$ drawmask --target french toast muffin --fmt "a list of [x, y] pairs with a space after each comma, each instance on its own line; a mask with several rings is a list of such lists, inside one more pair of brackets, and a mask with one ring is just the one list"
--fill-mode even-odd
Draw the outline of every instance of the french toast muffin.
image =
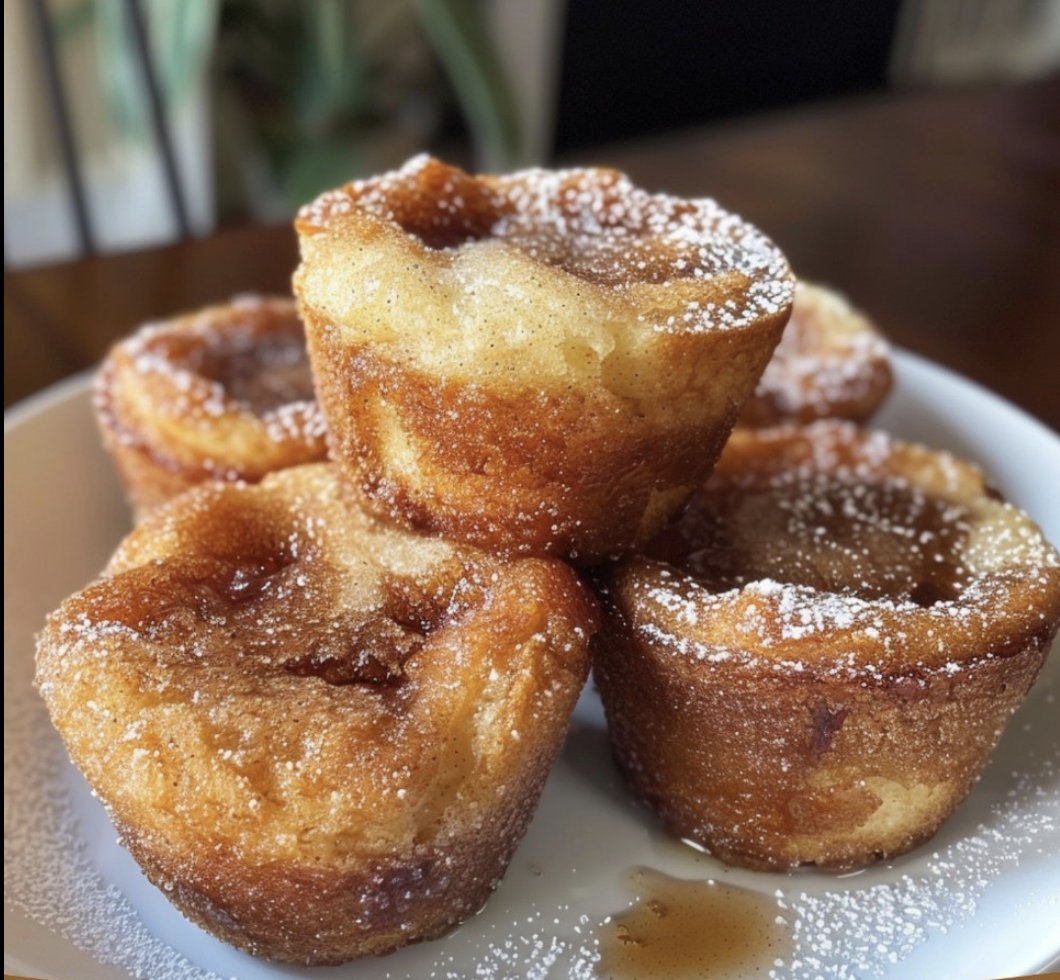
[[115, 462], [133, 508], [140, 515], [194, 485], [211, 479], [256, 481], [273, 470], [326, 459], [327, 449], [323, 419], [316, 401], [306, 351], [305, 334], [293, 299], [244, 295], [225, 303], [147, 325], [112, 348], [96, 378], [93, 397], [97, 420], [105, 446]]
[[726, 862], [757, 868], [784, 869], [806, 864], [847, 870], [900, 854], [930, 837], [970, 790], [1012, 712], [1023, 700], [1043, 662], [1060, 622], [1060, 558], [1029, 518], [990, 489], [979, 470], [950, 456], [860, 430], [851, 423], [819, 422], [809, 427], [736, 432], [711, 477], [679, 520], [637, 556], [601, 574], [606, 627], [593, 663], [618, 763], [635, 793], [648, 802], [676, 835], [695, 841]]
[[890, 391], [893, 381], [888, 343], [871, 321], [838, 293], [827, 287], [797, 280], [791, 317], [754, 393], [743, 409], [738, 425], [761, 428], [787, 423], [808, 424], [821, 418], [840, 418], [863, 423], [869, 419]]
[[261, 957], [305, 964], [336, 963], [440, 935], [479, 909], [498, 882], [531, 816], [588, 670], [588, 644], [597, 619], [593, 600], [568, 566], [552, 559], [508, 559], [379, 525], [349, 504], [335, 466], [325, 463], [283, 470], [255, 484], [207, 483], [154, 510], [120, 546], [102, 578], [62, 604], [39, 636], [36, 681], [71, 757], [108, 810], [124, 843], [149, 877], [184, 914], [226, 942]]
[[295, 280], [318, 391], [332, 437], [332, 452], [375, 513], [410, 527], [502, 552], [558, 556], [583, 565], [625, 553], [645, 541], [673, 515], [709, 471], [776, 344], [791, 309], [793, 283], [780, 250], [753, 227], [708, 200], [685, 200], [646, 192], [611, 170], [526, 171], [509, 176], [473, 176], [428, 157], [417, 157], [395, 172], [330, 191], [302, 210], [297, 220], [302, 258]]

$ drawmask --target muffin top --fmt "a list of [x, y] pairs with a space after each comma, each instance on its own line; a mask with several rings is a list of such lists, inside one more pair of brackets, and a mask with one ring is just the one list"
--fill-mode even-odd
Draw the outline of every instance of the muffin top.
[[394, 172], [328, 192], [302, 210], [297, 221], [303, 260], [295, 279], [301, 300], [353, 342], [367, 339], [387, 345], [396, 359], [452, 377], [524, 383], [531, 378], [544, 386], [602, 377], [617, 389], [631, 390], [665, 382], [665, 367], [653, 374], [652, 349], [667, 349], [665, 338], [739, 329], [788, 312], [794, 290], [784, 255], [755, 228], [708, 200], [685, 200], [639, 189], [625, 176], [609, 169], [530, 170], [507, 176], [474, 176], [422, 155]]
[[1025, 513], [998, 498], [978, 469], [951, 456], [857, 429], [850, 423], [823, 421], [808, 427], [736, 432], [711, 477], [678, 521], [616, 575], [616, 588], [642, 629], [694, 657], [769, 657], [795, 671], [815, 666], [836, 671], [874, 671], [913, 667], [955, 670], [972, 658], [1003, 655], [1060, 618], [1060, 557]]

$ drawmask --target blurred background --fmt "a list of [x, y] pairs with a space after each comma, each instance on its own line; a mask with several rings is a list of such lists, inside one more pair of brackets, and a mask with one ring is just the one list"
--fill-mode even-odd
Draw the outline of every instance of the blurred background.
[[[298, 206], [325, 188], [397, 165], [423, 149], [478, 170], [586, 162], [615, 164], [652, 189], [714, 197], [760, 224], [787, 249], [798, 272], [843, 287], [901, 339], [964, 370], [959, 333], [971, 318], [1009, 317], [1011, 299], [1031, 295], [1032, 317], [1060, 317], [1053, 272], [1060, 276], [1060, 0], [750, 0], [619, 2], [613, 0], [35, 0], [7, 0], [4, 6], [5, 351], [24, 358], [17, 376], [5, 376], [5, 404], [40, 384], [25, 365], [35, 343], [53, 351], [52, 375], [90, 361], [141, 315], [162, 315], [225, 286], [215, 275], [191, 290], [145, 293], [139, 302], [81, 304], [83, 317], [114, 324], [86, 326], [80, 341], [33, 270], [171, 243], [213, 238], [231, 228], [285, 225]], [[286, 237], [261, 261], [268, 274], [237, 260], [246, 288], [282, 288], [294, 261], [293, 240]], [[967, 282], [988, 274], [996, 285], [988, 301], [967, 289]], [[1029, 407], [1046, 417], [1045, 396]], [[920, 328], [927, 319], [938, 325], [937, 336]]]
[[818, 101], [893, 88], [956, 86], [1034, 77], [1060, 66], [1060, 3], [1055, 0], [753, 0], [700, 4], [671, 0], [619, 3], [607, 0], [113, 0], [13, 0], [4, 4], [5, 90], [5, 260], [16, 265], [71, 257], [83, 251], [124, 249], [246, 220], [280, 220], [327, 186], [392, 167], [423, 148], [481, 169], [547, 163], [601, 144]]

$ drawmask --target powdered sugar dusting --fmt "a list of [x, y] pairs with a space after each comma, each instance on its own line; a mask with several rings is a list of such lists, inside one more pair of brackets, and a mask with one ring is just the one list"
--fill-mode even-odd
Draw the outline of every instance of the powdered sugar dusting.
[[117, 445], [144, 449], [152, 458], [200, 470], [203, 474], [222, 479], [259, 478], [266, 472], [287, 465], [323, 459], [326, 453], [326, 423], [315, 397], [304, 332], [293, 300], [243, 295], [227, 303], [168, 320], [149, 323], [113, 348], [97, 378], [93, 401], [105, 438]]
[[[428, 971], [420, 975], [426, 980], [465, 980], [471, 976], [484, 980], [593, 980], [599, 976], [594, 968], [599, 959], [598, 942], [595, 936], [596, 923], [586, 915], [574, 916], [573, 928], [562, 926], [563, 922], [572, 918], [570, 905], [564, 903], [551, 910], [531, 906], [507, 934], [493, 922], [480, 941], [471, 943], [470, 963], [466, 950], [459, 954], [443, 953], [436, 958]], [[382, 976], [387, 980], [397, 980], [408, 975], [386, 971]]]
[[934, 453], [830, 420], [812, 425], [742, 433], [729, 444], [711, 480], [692, 502], [678, 523], [648, 548], [653, 561], [622, 574], [642, 637], [702, 661], [737, 651], [745, 662], [759, 657], [798, 670], [811, 663], [834, 674], [877, 676], [891, 665], [955, 672], [957, 663], [992, 654], [1021, 629], [1036, 630], [1060, 617], [1060, 556], [1026, 515], [989, 492], [979, 471], [945, 453]]
[[890, 389], [889, 345], [866, 317], [851, 307], [844, 297], [826, 288], [798, 281], [791, 318], [740, 423], [755, 426], [774, 424], [785, 419], [805, 423], [817, 418], [836, 417], [865, 420]]
[[[1052, 754], [1036, 761], [1036, 769], [1014, 774], [1006, 799], [992, 808], [973, 833], [937, 850], [929, 850], [930, 855], [917, 870], [903, 871], [901, 862], [891, 880], [869, 884], [855, 879], [849, 888], [839, 887], [823, 891], [790, 888], [780, 902], [792, 917], [794, 944], [792, 960], [770, 975], [785, 980], [848, 980], [886, 977], [921, 946], [962, 926], [975, 916], [990, 886], [1027, 860], [1050, 852], [1060, 827], [1060, 795], [1045, 788], [1056, 787], [1060, 778], [1060, 744], [1054, 744]], [[1055, 897], [1041, 901], [1055, 905]]]
[[499, 239], [519, 249], [531, 258], [620, 293], [660, 284], [671, 288], [668, 297], [645, 303], [640, 320], [653, 330], [666, 333], [734, 329], [779, 312], [791, 303], [794, 288], [784, 255], [758, 230], [709, 199], [686, 200], [637, 188], [624, 174], [609, 170], [527, 170], [507, 176], [474, 178], [421, 154], [399, 170], [327, 192], [299, 212], [298, 226], [303, 235], [318, 232], [359, 211], [400, 226], [433, 247], [462, 250], [483, 239]]
[[96, 871], [67, 788], [72, 769], [40, 699], [28, 695], [18, 698], [6, 696], [20, 685], [5, 672], [5, 823], [4, 844], [5, 901], [103, 963], [120, 966], [134, 976], [156, 980], [222, 980], [217, 974], [200, 968], [152, 934], [124, 895]]

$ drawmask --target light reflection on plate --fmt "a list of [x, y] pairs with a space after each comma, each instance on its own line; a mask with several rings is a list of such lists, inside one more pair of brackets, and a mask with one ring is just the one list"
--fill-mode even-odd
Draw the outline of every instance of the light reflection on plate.
[[[5, 418], [5, 972], [68, 980], [102, 980], [120, 975], [201, 980], [208, 977], [273, 978], [592, 977], [598, 924], [630, 902], [623, 882], [631, 867], [648, 866], [679, 878], [710, 878], [772, 894], [779, 890], [788, 918], [798, 923], [795, 956], [775, 971], [777, 977], [983, 978], [1035, 972], [1060, 954], [1055, 924], [1060, 901], [1060, 725], [1056, 724], [1060, 686], [1060, 654], [1055, 650], [1030, 698], [1013, 720], [979, 786], [932, 842], [893, 864], [850, 876], [760, 874], [728, 868], [661, 835], [648, 813], [630, 801], [610, 762], [600, 708], [591, 690], [581, 699], [566, 746], [526, 839], [516, 854], [507, 878], [483, 911], [446, 939], [341, 968], [299, 969], [261, 963], [225, 947], [189, 924], [142, 878], [52, 732], [32, 686], [32, 637], [47, 611], [96, 575], [129, 523], [116, 481], [98, 443], [88, 409], [87, 380], [80, 377], [32, 401]], [[1031, 513], [1055, 543], [1060, 539], [1060, 438], [996, 396], [911, 355], [896, 355], [897, 389], [875, 425], [979, 462], [1005, 495]]]

